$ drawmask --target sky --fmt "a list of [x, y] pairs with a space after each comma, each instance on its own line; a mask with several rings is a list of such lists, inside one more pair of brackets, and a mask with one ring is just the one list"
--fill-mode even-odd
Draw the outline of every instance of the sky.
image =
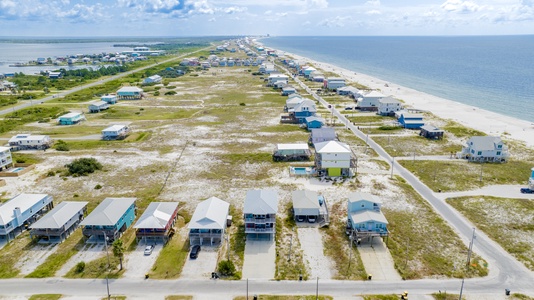
[[30, 37], [97, 36], [196, 36], [259, 35], [286, 36], [318, 36], [341, 35], [357, 36], [406, 35], [493, 35], [534, 34], [534, 0], [98, 0], [0, 0], [0, 36]]

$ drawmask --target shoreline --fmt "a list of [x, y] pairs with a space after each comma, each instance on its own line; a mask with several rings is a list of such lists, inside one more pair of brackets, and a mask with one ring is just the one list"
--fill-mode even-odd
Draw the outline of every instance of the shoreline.
[[524, 143], [530, 147], [534, 147], [534, 123], [490, 111], [480, 108], [429, 94], [397, 84], [393, 82], [387, 81], [365, 74], [356, 72], [328, 63], [314, 60], [297, 54], [276, 49], [286, 55], [298, 60], [311, 63], [316, 67], [337, 74], [348, 81], [348, 86], [352, 82], [366, 86], [374, 90], [378, 90], [386, 96], [391, 96], [403, 101], [405, 105], [430, 112], [440, 118], [454, 121], [464, 126], [486, 133], [487, 135], [498, 136], [508, 139], [516, 140]]

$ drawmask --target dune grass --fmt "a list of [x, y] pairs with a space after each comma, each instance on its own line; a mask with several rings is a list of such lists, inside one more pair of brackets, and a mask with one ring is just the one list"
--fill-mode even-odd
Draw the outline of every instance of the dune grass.
[[62, 296], [62, 294], [35, 294], [31, 296], [30, 296], [29, 300], [57, 300], [61, 298]]
[[[189, 242], [187, 237], [175, 234], [173, 238], [164, 246], [152, 268], [149, 273], [150, 278], [155, 279], [175, 279], [179, 277], [187, 258], [189, 251]], [[186, 225], [184, 217], [178, 217], [176, 224], [176, 228], [180, 228]]]

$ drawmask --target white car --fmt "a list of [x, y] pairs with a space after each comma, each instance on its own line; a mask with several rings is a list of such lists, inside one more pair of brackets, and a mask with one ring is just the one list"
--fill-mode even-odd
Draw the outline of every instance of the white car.
[[152, 252], [154, 248], [154, 245], [149, 245], [148, 247], [147, 245], [144, 251], [144, 255], [150, 255]]

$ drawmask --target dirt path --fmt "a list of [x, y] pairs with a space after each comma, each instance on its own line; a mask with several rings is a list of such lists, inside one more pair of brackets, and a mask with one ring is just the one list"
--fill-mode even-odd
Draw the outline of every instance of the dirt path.
[[332, 271], [334, 269], [331, 262], [324, 254], [324, 249], [321, 235], [318, 228], [314, 227], [315, 228], [298, 228], [297, 230], [300, 243], [303, 251], [304, 257], [308, 264], [310, 271], [310, 278], [332, 279], [333, 276]]

